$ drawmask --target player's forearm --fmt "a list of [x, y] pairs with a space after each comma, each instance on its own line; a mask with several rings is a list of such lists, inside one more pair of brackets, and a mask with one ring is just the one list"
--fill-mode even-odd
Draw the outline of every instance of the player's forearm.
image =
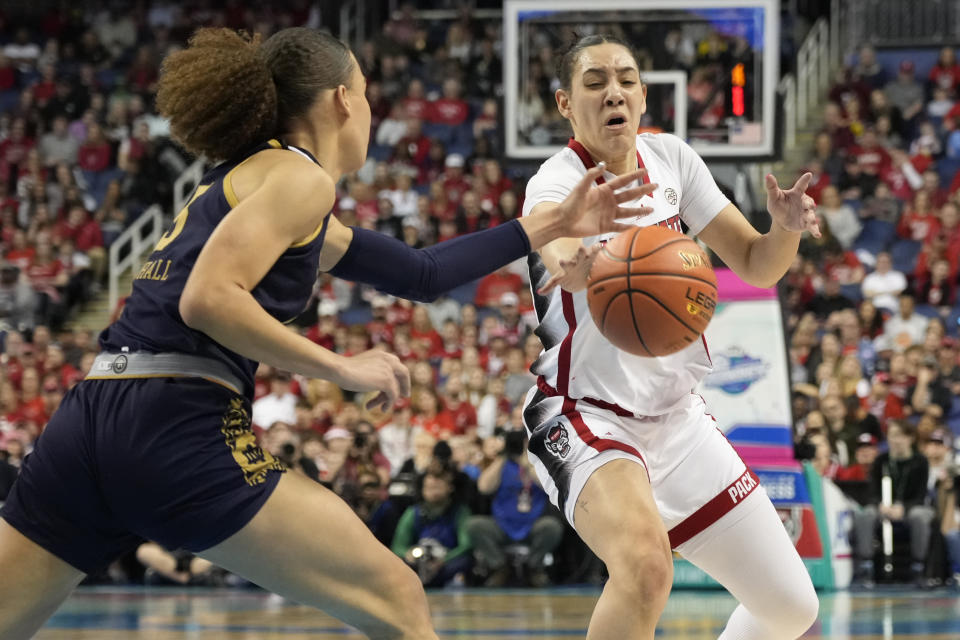
[[768, 288], [774, 286], [788, 270], [796, 255], [801, 237], [801, 232], [787, 231], [774, 221], [769, 232], [758, 237], [751, 242], [745, 274], [739, 274], [747, 283], [757, 287]]
[[266, 312], [248, 291], [236, 285], [225, 284], [212, 290], [197, 294], [185, 293], [180, 302], [180, 313], [187, 326], [204, 333], [221, 345], [249, 359], [310, 377], [327, 379], [336, 382], [339, 378], [344, 358], [312, 342], [308, 339], [290, 330]]
[[547, 244], [562, 238], [563, 230], [562, 225], [558, 216], [546, 215], [536, 215], [532, 216], [526, 216], [518, 220], [526, 233], [532, 250], [536, 251]]

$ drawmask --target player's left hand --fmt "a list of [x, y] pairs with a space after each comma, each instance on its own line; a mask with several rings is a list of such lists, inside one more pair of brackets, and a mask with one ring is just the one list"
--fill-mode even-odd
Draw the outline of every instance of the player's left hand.
[[792, 188], [785, 191], [780, 188], [775, 177], [771, 174], [767, 175], [765, 181], [768, 196], [767, 208], [774, 222], [786, 230], [797, 232], [809, 231], [815, 237], [820, 239], [821, 235], [816, 213], [816, 204], [813, 198], [805, 193], [812, 179], [812, 173], [807, 172], [800, 177]]
[[552, 275], [550, 279], [537, 292], [542, 295], [548, 295], [557, 285], [568, 292], [575, 292], [586, 289], [589, 273], [593, 263], [601, 248], [601, 244], [597, 243], [589, 247], [580, 246], [576, 254], [567, 260], [559, 260], [560, 271]]

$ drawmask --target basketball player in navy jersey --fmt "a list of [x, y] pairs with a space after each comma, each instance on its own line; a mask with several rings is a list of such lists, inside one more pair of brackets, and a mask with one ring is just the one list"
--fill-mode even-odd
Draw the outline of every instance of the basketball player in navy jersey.
[[195, 553], [288, 598], [323, 609], [374, 638], [435, 639], [419, 578], [375, 538], [339, 497], [298, 474], [284, 474], [282, 465], [258, 445], [249, 425], [254, 372], [258, 362], [336, 383], [347, 390], [377, 392], [371, 404], [389, 405], [409, 391], [409, 373], [394, 355], [374, 350], [347, 359], [283, 327], [306, 305], [319, 268], [400, 296], [424, 300], [487, 273], [561, 237], [582, 237], [623, 229], [613, 220], [650, 211], [618, 206], [653, 191], [653, 185], [617, 190], [641, 176], [635, 171], [601, 189], [590, 188], [600, 171], [589, 172], [555, 216], [524, 219], [419, 251], [370, 231], [345, 228], [330, 215], [337, 179], [364, 164], [371, 123], [364, 78], [351, 51], [339, 41], [315, 30], [297, 28], [280, 31], [262, 44], [225, 29], [199, 30], [187, 48], [165, 60], [158, 95], [159, 110], [170, 119], [173, 135], [190, 151], [223, 162], [207, 174], [138, 274], [122, 316], [99, 336], [102, 349], [87, 378], [71, 390], [39, 439], [0, 515], [0, 639], [30, 638], [87, 573], [99, 569], [144, 538]]

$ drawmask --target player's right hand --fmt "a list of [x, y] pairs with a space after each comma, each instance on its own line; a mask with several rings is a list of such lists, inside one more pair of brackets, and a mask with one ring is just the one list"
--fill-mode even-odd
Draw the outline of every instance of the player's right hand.
[[579, 246], [576, 254], [568, 259], [559, 259], [559, 271], [553, 274], [549, 280], [536, 292], [542, 295], [547, 295], [557, 286], [572, 293], [587, 288], [589, 274], [594, 261], [601, 248], [601, 244], [597, 243], [589, 247]]
[[410, 372], [395, 354], [375, 349], [350, 357], [344, 357], [334, 382], [343, 389], [353, 391], [378, 391], [379, 393], [366, 403], [366, 408], [371, 409], [379, 406], [384, 411], [390, 410], [399, 397], [406, 397], [410, 395]]

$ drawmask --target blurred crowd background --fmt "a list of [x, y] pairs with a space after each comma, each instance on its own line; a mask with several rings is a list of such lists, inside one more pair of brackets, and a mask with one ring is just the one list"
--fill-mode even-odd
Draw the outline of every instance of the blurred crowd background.
[[[815, 174], [809, 193], [817, 200], [823, 238], [807, 237], [780, 288], [788, 339], [797, 455], [842, 487], [861, 515], [853, 536], [860, 561], [870, 556], [881, 466], [902, 468], [897, 487], [915, 564], [923, 561], [922, 576], [952, 576], [960, 558], [953, 439], [960, 431], [957, 286], [960, 267], [960, 66], [949, 46], [922, 68], [911, 58], [884, 61], [866, 44], [837, 73], [805, 169]], [[316, 284], [312, 303], [292, 327], [324, 346], [349, 356], [373, 347], [392, 350], [410, 366], [413, 394], [386, 413], [366, 411], [363, 398], [330, 384], [261, 367], [252, 419], [265, 448], [294, 470], [330, 487], [352, 506], [381, 540], [418, 569], [426, 584], [544, 584], [601, 580], [603, 570], [547, 501], [523, 455], [522, 397], [535, 381], [528, 369], [541, 350], [525, 265], [518, 262], [429, 304], [414, 304], [323, 275]], [[64, 393], [86, 374], [97, 351], [95, 331], [75, 327], [76, 314], [104, 287], [107, 250], [118, 235], [152, 203], [171, 209], [171, 183], [193, 159], [169, 140], [167, 123], [152, 111], [160, 61], [204, 24], [268, 34], [291, 25], [326, 26], [315, 3], [293, 0], [254, 9], [237, 0], [218, 2], [63, 3], [31, 20], [13, 20], [0, 9], [0, 322], [3, 337], [0, 376], [0, 501]], [[468, 12], [426, 22], [410, 3], [389, 16], [355, 52], [366, 74], [373, 119], [368, 163], [340, 183], [335, 212], [343, 223], [378, 230], [419, 248], [517, 217], [526, 180], [536, 167], [506, 162], [503, 153], [501, 21], [473, 19]], [[688, 89], [692, 122], [704, 127], [717, 107], [716, 69], [743, 53], [738, 37], [677, 31], [640, 50], [643, 68], [658, 67], [665, 50], [693, 75]], [[143, 580], [200, 581], [222, 579], [208, 565], [147, 543], [98, 579]], [[521, 111], [530, 132], [542, 127], [555, 137], [553, 58], [560, 43], [542, 41]]]

